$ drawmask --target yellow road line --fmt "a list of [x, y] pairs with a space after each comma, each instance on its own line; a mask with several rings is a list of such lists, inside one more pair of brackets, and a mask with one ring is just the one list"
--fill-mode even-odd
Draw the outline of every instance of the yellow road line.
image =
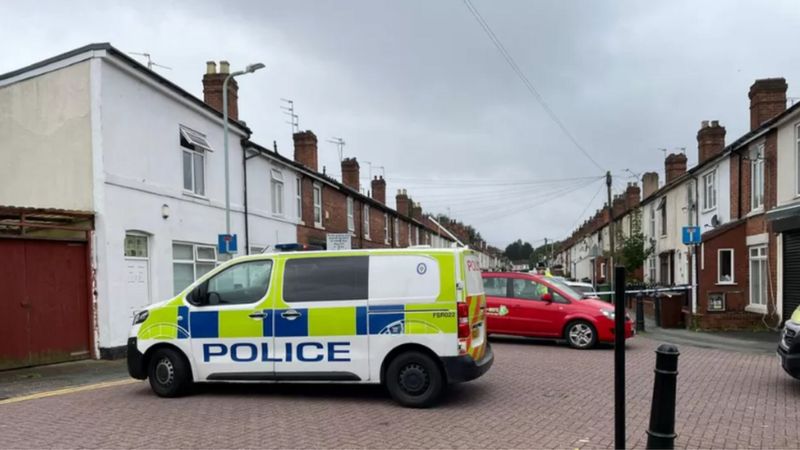
[[41, 392], [23, 396], [0, 400], [0, 405], [15, 403], [44, 398], [100, 389], [110, 387], [126, 385], [139, 382], [139, 380], [131, 379], [123, 379], [125, 380], [111, 381], [60, 389], [49, 391]]

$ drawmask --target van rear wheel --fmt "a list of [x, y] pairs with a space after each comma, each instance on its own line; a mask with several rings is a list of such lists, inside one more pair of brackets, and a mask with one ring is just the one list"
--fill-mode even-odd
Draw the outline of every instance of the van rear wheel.
[[415, 408], [425, 408], [433, 405], [441, 396], [445, 382], [443, 372], [433, 359], [424, 353], [410, 351], [401, 354], [394, 358], [387, 368], [385, 382], [387, 389], [394, 400], [403, 406]]
[[191, 381], [190, 368], [185, 358], [178, 351], [168, 348], [163, 348], [155, 351], [150, 359], [148, 369], [148, 377], [151, 388], [159, 397], [177, 397], [186, 393], [191, 385]]

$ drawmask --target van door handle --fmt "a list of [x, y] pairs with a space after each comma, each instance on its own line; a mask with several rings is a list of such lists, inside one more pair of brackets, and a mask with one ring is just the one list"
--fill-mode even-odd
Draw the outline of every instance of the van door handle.
[[256, 319], [265, 319], [268, 315], [269, 314], [265, 311], [263, 311], [257, 312], [259, 311], [249, 314], [250, 319], [251, 318]]
[[295, 320], [296, 318], [301, 316], [301, 313], [295, 310], [287, 310], [282, 313], [281, 316], [282, 317], [288, 320]]

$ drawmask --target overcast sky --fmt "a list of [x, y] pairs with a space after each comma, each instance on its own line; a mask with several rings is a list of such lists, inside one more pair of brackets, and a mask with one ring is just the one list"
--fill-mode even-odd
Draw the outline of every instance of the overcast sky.
[[[228, 59], [235, 70], [251, 62], [263, 62], [268, 68], [240, 79], [240, 115], [254, 131], [254, 140], [268, 147], [275, 139], [282, 154], [292, 156], [291, 129], [282, 115], [280, 97], [294, 100], [301, 128], [313, 130], [320, 140], [320, 164], [337, 177], [340, 171], [336, 146], [325, 141], [337, 135], [346, 141], [344, 153], [361, 161], [362, 183], [367, 183], [369, 160], [374, 175], [385, 169], [391, 206], [397, 188], [405, 188], [426, 212], [448, 213], [476, 227], [491, 244], [503, 247], [518, 237], [538, 244], [543, 238], [560, 239], [603, 204], [599, 168], [578, 150], [514, 74], [461, 0], [421, 1], [224, 1], [50, 2], [4, 2], [0, 23], [0, 74], [91, 42], [109, 42], [122, 51], [151, 53], [155, 61], [173, 69], [157, 71], [201, 98], [205, 61]], [[789, 84], [789, 96], [800, 96], [800, 1], [504, 1], [472, 0], [474, 4], [546, 102], [592, 158], [615, 175], [615, 192], [634, 180], [630, 174], [658, 170], [663, 180], [663, 151], [686, 148], [690, 166], [697, 162], [696, 133], [701, 120], [717, 119], [727, 127], [730, 143], [749, 127], [747, 91], [755, 78], [784, 76]]]

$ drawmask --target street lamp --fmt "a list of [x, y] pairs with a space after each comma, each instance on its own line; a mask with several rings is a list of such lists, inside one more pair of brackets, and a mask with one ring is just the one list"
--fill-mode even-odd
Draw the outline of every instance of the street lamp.
[[229, 123], [228, 114], [228, 87], [229, 80], [237, 76], [254, 72], [265, 67], [263, 63], [248, 64], [244, 70], [231, 73], [223, 80], [223, 97], [224, 147], [225, 190], [226, 227], [226, 235], [230, 235], [230, 207], [229, 168], [228, 127]]

